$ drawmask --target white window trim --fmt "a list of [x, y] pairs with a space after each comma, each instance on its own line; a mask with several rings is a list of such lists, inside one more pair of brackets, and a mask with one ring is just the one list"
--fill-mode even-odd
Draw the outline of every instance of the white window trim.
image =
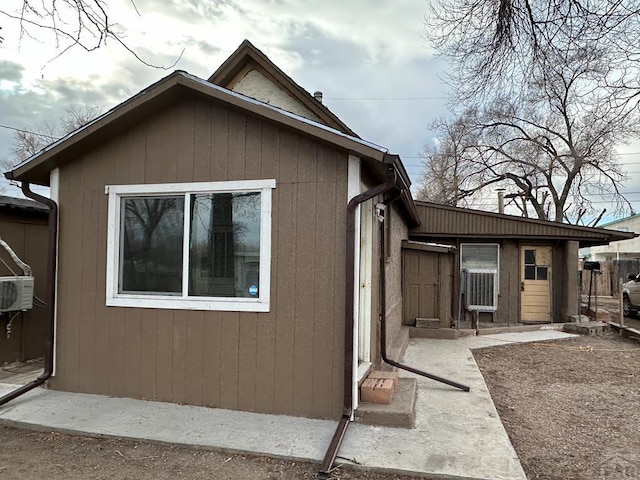
[[[270, 306], [271, 233], [272, 223], [272, 190], [276, 185], [275, 179], [260, 180], [159, 184], [117, 185], [105, 187], [105, 192], [108, 196], [108, 212], [106, 286], [106, 305], [120, 307], [228, 311], [269, 312]], [[256, 191], [261, 192], [260, 243], [260, 285], [258, 298], [194, 297], [168, 295], [119, 293], [118, 289], [121, 197], [126, 196], [139, 195], [203, 193], [231, 193]], [[188, 263], [188, 255], [183, 255], [183, 262]]]
[[469, 310], [471, 311], [475, 310], [482, 311], [497, 311], [499, 298], [500, 286], [500, 265], [501, 249], [499, 243], [461, 243], [460, 246], [461, 250], [460, 255], [460, 274], [464, 269], [462, 263], [462, 249], [466, 246], [472, 247], [477, 246], [489, 246], [496, 247], [496, 256], [497, 260], [495, 269], [479, 268], [466, 268], [471, 273], [490, 273], [495, 276], [493, 298], [493, 306], [484, 306], [480, 307], [476, 306], [470, 306]]
[[[60, 184], [60, 173], [59, 168], [53, 168], [50, 173], [50, 197], [58, 206], [58, 212], [59, 210]], [[54, 314], [53, 354], [52, 377], [56, 377], [57, 365], [57, 350], [58, 324], [57, 307], [54, 307], [53, 316]], [[55, 262], [56, 264], [54, 286], [54, 299], [58, 299], [58, 285], [59, 259], [58, 236], [56, 236], [56, 255]], [[58, 231], [59, 231], [59, 214], [56, 219]]]

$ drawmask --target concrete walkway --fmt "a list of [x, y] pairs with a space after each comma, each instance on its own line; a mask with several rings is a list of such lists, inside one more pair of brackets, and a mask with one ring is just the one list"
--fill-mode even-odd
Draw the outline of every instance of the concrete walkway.
[[[349, 427], [339, 455], [341, 460], [361, 468], [454, 479], [527, 480], [524, 472], [502, 425], [470, 349], [515, 342], [527, 342], [571, 337], [556, 330], [467, 337], [456, 340], [412, 339], [405, 358], [405, 363], [471, 386], [471, 392], [467, 393], [427, 379], [418, 378], [418, 406], [416, 428], [410, 430], [354, 424]], [[53, 431], [177, 444], [319, 462], [323, 456], [336, 426], [336, 422], [292, 417], [249, 413], [104, 396], [53, 391], [38, 388], [0, 408], [0, 424], [45, 431]], [[12, 390], [12, 386], [0, 383], [0, 395]]]

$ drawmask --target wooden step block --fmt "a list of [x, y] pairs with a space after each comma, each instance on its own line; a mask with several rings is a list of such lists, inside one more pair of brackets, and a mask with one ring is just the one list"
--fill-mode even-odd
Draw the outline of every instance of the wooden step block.
[[385, 379], [367, 378], [362, 384], [360, 388], [361, 399], [363, 402], [380, 403], [388, 404], [392, 401], [395, 389], [394, 380], [390, 379]]

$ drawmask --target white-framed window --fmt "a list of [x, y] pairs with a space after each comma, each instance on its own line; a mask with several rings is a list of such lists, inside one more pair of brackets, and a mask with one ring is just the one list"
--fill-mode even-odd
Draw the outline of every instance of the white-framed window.
[[460, 253], [460, 266], [463, 277], [466, 308], [470, 310], [493, 311], [497, 310], [499, 285], [499, 244], [492, 244], [471, 243], [461, 244]]
[[107, 186], [108, 202], [108, 224], [106, 302], [107, 306], [178, 309], [269, 312], [271, 248], [271, 195], [275, 179], [241, 181]]

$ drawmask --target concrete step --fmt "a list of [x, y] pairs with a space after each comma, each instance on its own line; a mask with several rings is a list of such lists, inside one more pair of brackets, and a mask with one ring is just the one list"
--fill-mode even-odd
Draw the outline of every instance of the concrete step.
[[413, 428], [415, 425], [415, 414], [417, 395], [417, 380], [414, 378], [409, 378], [399, 377], [398, 384], [392, 402], [388, 404], [376, 403], [361, 403], [355, 413], [355, 420], [360, 423], [372, 425], [407, 428]]
[[455, 339], [459, 337], [459, 331], [455, 329], [451, 328], [429, 328], [409, 327], [409, 334], [410, 338], [424, 338], [447, 339]]
[[591, 336], [598, 335], [602, 335], [610, 330], [609, 324], [607, 323], [596, 321], [590, 321], [592, 322], [572, 323], [566, 323], [564, 326], [564, 330], [569, 333], [574, 333]]

